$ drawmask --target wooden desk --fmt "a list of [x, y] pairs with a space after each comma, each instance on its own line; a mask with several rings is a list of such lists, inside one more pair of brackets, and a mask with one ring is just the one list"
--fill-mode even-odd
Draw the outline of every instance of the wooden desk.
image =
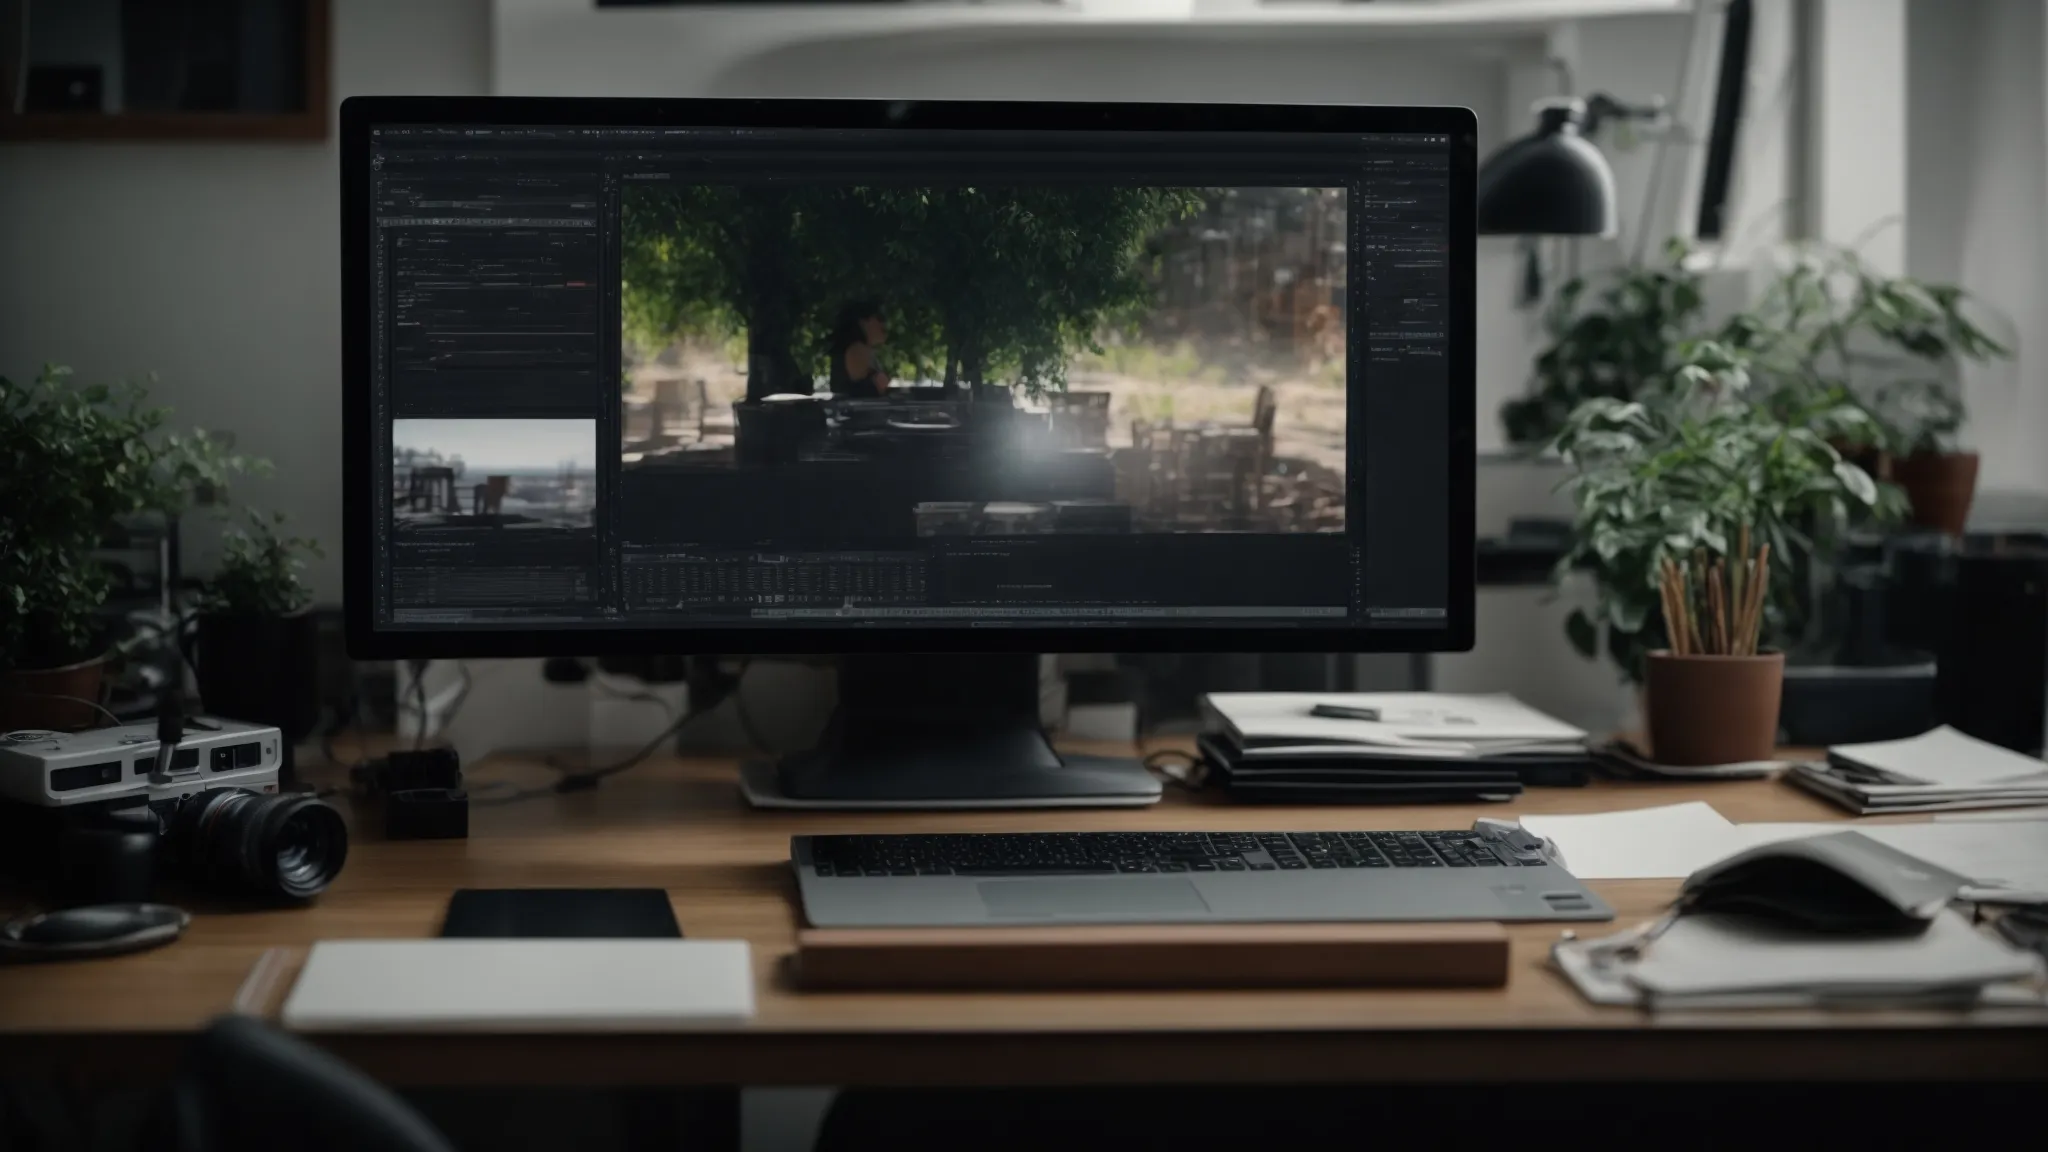
[[[396, 1084], [729, 1084], [946, 1085], [1026, 1083], [2048, 1078], [2048, 1012], [2027, 1010], [1658, 1016], [1589, 1006], [1544, 964], [1557, 926], [1515, 926], [1512, 980], [1502, 990], [929, 994], [798, 994], [779, 977], [797, 923], [786, 851], [791, 834], [928, 830], [1457, 828], [1481, 814], [1622, 809], [1703, 798], [1733, 820], [1839, 820], [1842, 814], [1779, 782], [1597, 785], [1587, 789], [1534, 789], [1514, 805], [1362, 808], [1233, 807], [1175, 790], [1155, 809], [989, 813], [766, 813], [747, 810], [737, 798], [731, 761], [654, 760], [589, 792], [474, 810], [469, 841], [355, 844], [339, 883], [308, 910], [202, 913], [184, 941], [158, 952], [101, 961], [0, 969], [0, 1072], [66, 1070], [89, 1081], [156, 1074], [183, 1035], [231, 1006], [238, 988], [266, 948], [332, 938], [434, 936], [450, 890], [462, 886], [645, 886], [666, 888], [687, 935], [750, 939], [758, 968], [759, 1014], [751, 1027], [722, 1033], [637, 1036], [479, 1035], [327, 1036], [318, 1039], [377, 1077]], [[1675, 881], [1594, 882], [1627, 923], [1653, 915], [1675, 890]], [[501, 756], [471, 772], [474, 787], [496, 780], [538, 785], [554, 777], [533, 762]]]

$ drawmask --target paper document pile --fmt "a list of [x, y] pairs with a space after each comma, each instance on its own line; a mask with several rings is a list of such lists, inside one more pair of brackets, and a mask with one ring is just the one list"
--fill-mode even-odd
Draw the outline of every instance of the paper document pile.
[[1976, 929], [1959, 913], [1945, 910], [1921, 935], [1852, 938], [1795, 928], [1759, 918], [1711, 914], [1686, 915], [1652, 938], [1641, 928], [1601, 939], [1562, 941], [1552, 948], [1552, 962], [1590, 1002], [1671, 1010], [1992, 1003], [2041, 1004], [2041, 961]]
[[[1484, 757], [1583, 751], [1587, 733], [1527, 706], [1508, 694], [1464, 695], [1423, 693], [1212, 693], [1204, 701], [1213, 720], [1234, 743], [1254, 755], [1325, 753], [1337, 757], [1369, 754], [1420, 759], [1472, 760]], [[1350, 710], [1373, 719], [1316, 715], [1317, 707]]]
[[1826, 764], [1797, 764], [1785, 778], [1859, 814], [2021, 807], [2048, 803], [2048, 763], [1996, 746], [1944, 726], [1912, 739], [1831, 747]]
[[1479, 797], [1504, 799], [1520, 791], [1522, 784], [1568, 785], [1585, 783], [1592, 769], [1584, 732], [1503, 695], [1456, 695], [1421, 693], [1214, 693], [1203, 698], [1210, 729], [1199, 741], [1214, 778], [1226, 791], [1247, 799], [1295, 799], [1311, 802], [1439, 801]]

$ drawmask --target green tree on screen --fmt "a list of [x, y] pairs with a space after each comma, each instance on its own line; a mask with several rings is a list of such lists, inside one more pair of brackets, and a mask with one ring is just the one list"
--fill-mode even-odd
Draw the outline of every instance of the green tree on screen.
[[623, 233], [626, 325], [642, 343], [661, 344], [684, 334], [746, 334], [750, 400], [785, 390], [808, 391], [808, 379], [825, 371], [824, 341], [833, 313], [845, 299], [879, 299], [890, 322], [890, 356], [900, 378], [942, 378], [950, 386], [1005, 383], [1035, 391], [1064, 385], [1064, 362], [1072, 351], [1091, 346], [1095, 330], [1145, 303], [1150, 289], [1143, 243], [1158, 229], [1198, 209], [1202, 198], [1192, 190], [1084, 186], [1013, 188], [644, 185], [628, 188]]

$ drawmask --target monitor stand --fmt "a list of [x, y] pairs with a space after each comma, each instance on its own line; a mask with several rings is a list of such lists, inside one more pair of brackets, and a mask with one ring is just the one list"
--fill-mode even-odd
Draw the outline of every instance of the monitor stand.
[[1039, 657], [1029, 653], [966, 655], [901, 653], [841, 657], [838, 675], [839, 703], [815, 748], [782, 758], [775, 773], [785, 807], [1003, 807], [1128, 806], [1152, 803], [1161, 796], [1160, 782], [1136, 759], [1062, 755], [1052, 748], [1040, 726]]

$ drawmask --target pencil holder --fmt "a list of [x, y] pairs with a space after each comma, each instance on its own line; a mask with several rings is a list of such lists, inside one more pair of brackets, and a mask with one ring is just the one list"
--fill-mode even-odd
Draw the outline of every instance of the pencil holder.
[[1775, 752], [1785, 659], [1782, 652], [1771, 651], [1750, 655], [1681, 655], [1659, 650], [1647, 656], [1645, 701], [1651, 757], [1658, 763], [1676, 766], [1700, 766], [1769, 760]]

